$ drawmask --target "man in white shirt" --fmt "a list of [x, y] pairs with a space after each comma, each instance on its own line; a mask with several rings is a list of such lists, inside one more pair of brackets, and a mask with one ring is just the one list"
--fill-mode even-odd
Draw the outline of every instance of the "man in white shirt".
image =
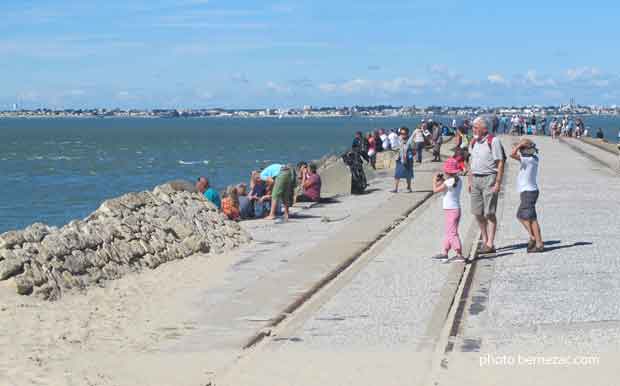
[[384, 129], [380, 129], [379, 132], [379, 136], [382, 142], [382, 147], [384, 151], [390, 149], [390, 145], [388, 137], [387, 133], [386, 135]]
[[395, 131], [393, 128], [390, 132], [389, 136], [388, 134], [388, 138], [392, 150], [396, 150], [400, 148], [400, 140], [399, 136]]
[[518, 187], [521, 202], [517, 212], [517, 218], [523, 224], [529, 235], [529, 239], [527, 249], [527, 253], [537, 253], [544, 252], [544, 245], [542, 239], [540, 226], [537, 220], [537, 215], [535, 206], [539, 195], [539, 190], [537, 178], [539, 161], [538, 152], [534, 143], [528, 139], [524, 139], [514, 146], [510, 157], [520, 162], [520, 169], [518, 177]]
[[475, 119], [473, 125], [474, 138], [470, 147], [470, 173], [468, 173], [469, 189], [471, 196], [471, 209], [480, 227], [483, 245], [478, 252], [482, 254], [496, 253], [494, 242], [497, 227], [496, 210], [502, 178], [504, 173], [505, 155], [501, 141], [487, 132], [491, 124], [489, 119], [481, 116]]

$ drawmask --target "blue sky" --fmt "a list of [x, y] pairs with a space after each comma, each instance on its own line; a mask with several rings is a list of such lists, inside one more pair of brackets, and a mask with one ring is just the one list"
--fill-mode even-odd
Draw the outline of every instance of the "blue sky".
[[59, 0], [4, 0], [0, 17], [0, 109], [6, 109], [19, 100], [22, 107], [139, 107], [290, 107], [308, 105], [396, 104], [412, 105], [448, 104], [457, 105], [555, 104], [566, 103], [572, 95], [582, 104], [620, 104], [620, 4], [616, 1], [451, 1], [288, 0], [278, 1], [168, 0], [93, 0], [82, 2]]

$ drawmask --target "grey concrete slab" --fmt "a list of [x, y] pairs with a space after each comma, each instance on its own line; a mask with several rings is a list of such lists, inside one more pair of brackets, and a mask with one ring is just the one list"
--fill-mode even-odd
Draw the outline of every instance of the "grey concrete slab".
[[[620, 301], [617, 296], [620, 289], [620, 219], [617, 215], [620, 211], [620, 179], [607, 168], [601, 167], [600, 160], [574, 150], [566, 144], [546, 138], [534, 138], [541, 150], [539, 216], [547, 251], [541, 254], [528, 254], [525, 249], [527, 235], [515, 218], [520, 196], [513, 185], [519, 168], [512, 160], [507, 177], [509, 182], [504, 192], [497, 243], [498, 257], [480, 261], [456, 347], [456, 352], [448, 356], [448, 362], [440, 378], [440, 384], [451, 385], [475, 384], [481, 385], [530, 383], [533, 378], [543, 384], [580, 385], [609, 385], [617, 383], [618, 377], [611, 374], [608, 364], [616, 362], [619, 353], [618, 327], [620, 323]], [[574, 358], [595, 357], [600, 362], [585, 366], [575, 363], [559, 367], [543, 363], [533, 367], [519, 362], [519, 356], [537, 355], [543, 358], [564, 355]], [[575, 140], [572, 145], [603, 159], [607, 156], [603, 151]], [[480, 361], [490, 357], [517, 360], [514, 364], [481, 366]]]
[[[255, 237], [256, 241], [253, 245], [240, 251], [229, 271], [224, 274], [224, 284], [206, 290], [199, 308], [192, 318], [196, 327], [192, 332], [160, 348], [164, 351], [179, 352], [203, 348], [227, 350], [242, 347], [256, 334], [269, 326], [282, 312], [305, 292], [348, 259], [362, 253], [368, 245], [382, 235], [422, 200], [427, 197], [429, 193], [386, 193], [392, 184], [391, 173], [382, 173], [372, 183], [372, 188], [377, 190], [366, 195], [339, 197], [341, 204], [327, 205], [317, 205], [297, 212], [299, 218], [294, 217], [288, 223], [276, 224], [262, 220], [244, 223]], [[413, 185], [425, 191], [430, 188], [430, 173], [425, 173]], [[419, 166], [420, 170], [438, 167], [429, 163]], [[326, 216], [337, 221], [324, 223], [322, 219]]]

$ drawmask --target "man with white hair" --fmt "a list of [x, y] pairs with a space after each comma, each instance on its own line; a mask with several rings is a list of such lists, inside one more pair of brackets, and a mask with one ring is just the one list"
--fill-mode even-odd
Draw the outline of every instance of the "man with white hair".
[[492, 123], [488, 118], [482, 116], [475, 119], [473, 125], [474, 138], [470, 150], [470, 173], [468, 174], [469, 188], [471, 195], [471, 209], [480, 227], [483, 245], [478, 251], [482, 254], [495, 253], [494, 242], [497, 224], [496, 211], [498, 198], [504, 171], [506, 155], [500, 140], [487, 132]]

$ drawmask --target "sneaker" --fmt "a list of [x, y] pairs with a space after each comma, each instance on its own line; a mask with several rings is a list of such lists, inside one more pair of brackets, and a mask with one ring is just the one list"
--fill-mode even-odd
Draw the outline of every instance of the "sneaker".
[[491, 247], [484, 245], [486, 246], [481, 247], [478, 251], [479, 254], [489, 254], [496, 253], [496, 251], [495, 247]]
[[457, 255], [445, 261], [445, 263], [465, 263], [467, 260], [461, 255]]
[[432, 260], [433, 259], [439, 260], [448, 259], [448, 255], [443, 253], [439, 253], [439, 254], [432, 256]]
[[528, 252], [536, 246], [536, 241], [532, 239], [531, 238], [528, 242], [527, 246]]

